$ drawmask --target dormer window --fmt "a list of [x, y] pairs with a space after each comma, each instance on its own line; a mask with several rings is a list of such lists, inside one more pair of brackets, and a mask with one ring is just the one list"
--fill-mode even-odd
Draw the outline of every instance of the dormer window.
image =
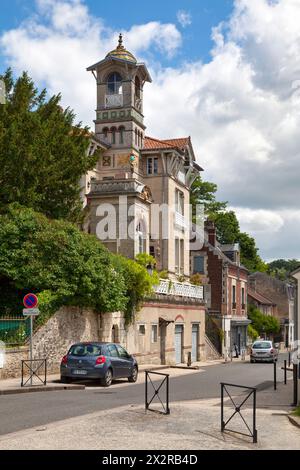
[[107, 90], [108, 94], [112, 95], [117, 94], [122, 94], [122, 79], [121, 75], [117, 72], [113, 72], [108, 76], [107, 85]]

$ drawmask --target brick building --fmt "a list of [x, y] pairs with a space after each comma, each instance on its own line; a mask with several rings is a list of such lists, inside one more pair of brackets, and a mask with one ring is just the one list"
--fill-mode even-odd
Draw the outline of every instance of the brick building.
[[248, 271], [240, 262], [240, 256], [239, 245], [235, 244], [231, 245], [222, 245], [217, 241], [215, 225], [211, 222], [207, 220], [205, 228], [205, 240], [202, 250], [191, 251], [191, 269], [194, 274], [197, 273], [201, 275], [203, 284], [210, 286], [211, 293], [208, 311], [206, 319], [206, 333], [217, 349], [226, 357], [233, 349], [235, 344], [238, 346], [239, 352], [247, 346], [247, 327], [250, 322], [247, 317], [247, 297]]

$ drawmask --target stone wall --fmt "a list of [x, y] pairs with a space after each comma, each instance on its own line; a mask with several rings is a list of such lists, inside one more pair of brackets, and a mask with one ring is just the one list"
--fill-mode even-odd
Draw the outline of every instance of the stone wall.
[[0, 379], [12, 378], [21, 376], [21, 361], [28, 359], [28, 355], [29, 351], [28, 347], [22, 347], [24, 348], [8, 349], [6, 350], [4, 360], [4, 367], [0, 369]]

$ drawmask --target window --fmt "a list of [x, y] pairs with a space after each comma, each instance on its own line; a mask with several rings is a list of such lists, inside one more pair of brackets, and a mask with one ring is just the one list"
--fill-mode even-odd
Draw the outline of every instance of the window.
[[108, 345], [106, 349], [107, 349], [107, 352], [108, 356], [113, 357], [118, 357], [118, 353], [117, 349], [115, 345]]
[[194, 267], [193, 272], [196, 273], [204, 274], [204, 256], [195, 256], [194, 259]]
[[145, 235], [142, 222], [139, 222], [136, 228], [137, 246], [137, 253], [144, 253], [146, 250], [146, 242]]
[[158, 174], [158, 158], [156, 157], [148, 157], [147, 160], [147, 174], [149, 175], [154, 174]]
[[103, 136], [105, 140], [107, 140], [109, 131], [109, 130], [107, 127], [103, 129]]
[[138, 98], [140, 98], [140, 81], [139, 77], [136, 76], [135, 81], [135, 96]]
[[119, 143], [122, 144], [124, 143], [124, 133], [125, 129], [122, 125], [120, 128], [119, 126]]
[[138, 144], [138, 140], [137, 129], [135, 129], [135, 144], [137, 145]]
[[155, 247], [154, 246], [150, 246], [149, 248], [149, 252], [150, 256], [155, 257]]
[[156, 325], [152, 325], [151, 332], [151, 341], [152, 343], [156, 343], [158, 338], [158, 326]]
[[245, 306], [245, 288], [242, 288], [242, 306]]
[[236, 306], [236, 287], [234, 284], [232, 287], [232, 298], [233, 308], [237, 307]]
[[112, 72], [108, 77], [107, 84], [107, 88], [108, 94], [121, 94], [122, 92], [122, 78], [120, 74], [116, 72]]
[[114, 144], [116, 143], [116, 128], [114, 127], [112, 128], [111, 129], [111, 143]]
[[175, 270], [177, 274], [182, 274], [184, 270], [184, 241], [183, 239], [175, 238]]
[[128, 358], [129, 354], [127, 352], [122, 346], [118, 345], [116, 345], [117, 350], [119, 357], [124, 358]]
[[181, 190], [180, 192], [178, 189], [176, 189], [175, 194], [175, 209], [179, 214], [184, 215], [184, 195]]
[[84, 357], [89, 356], [98, 356], [102, 354], [101, 351], [101, 347], [97, 345], [89, 344], [87, 345], [75, 345], [71, 347], [68, 353], [68, 355]]
[[141, 335], [145, 335], [145, 325], [143, 324], [141, 325], [139, 325], [139, 334]]

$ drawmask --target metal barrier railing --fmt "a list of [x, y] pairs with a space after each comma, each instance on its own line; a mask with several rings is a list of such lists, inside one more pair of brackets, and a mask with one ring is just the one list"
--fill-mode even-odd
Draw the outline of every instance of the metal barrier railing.
[[[145, 371], [145, 409], [151, 411], [166, 415], [170, 414], [169, 401], [169, 374], [165, 374], [157, 372], [151, 371]], [[157, 410], [149, 407], [151, 404], [156, 397], [157, 397], [162, 406], [163, 411]], [[151, 379], [150, 374], [159, 376], [164, 377], [161, 382], [157, 387]], [[148, 386], [149, 382], [152, 385], [154, 393], [149, 401], [148, 394], [149, 391]], [[159, 392], [162, 391], [163, 384], [165, 384], [165, 405], [161, 398]]]
[[[46, 385], [47, 383], [47, 359], [35, 359], [31, 360], [21, 360], [22, 371], [21, 382], [21, 387], [39, 385], [41, 384]], [[25, 381], [26, 372], [29, 373], [29, 377]], [[34, 384], [33, 381], [34, 377], [39, 382]], [[41, 374], [42, 376], [38, 375]]]
[[[238, 385], [226, 383], [221, 382], [221, 433], [227, 431], [242, 435], [253, 439], [253, 443], [257, 443], [256, 415], [256, 388], [252, 387]], [[251, 429], [241, 413], [241, 409], [251, 396], [253, 396], [253, 406], [252, 427], [252, 431]], [[232, 387], [246, 390], [250, 390], [245, 399], [238, 406], [235, 402], [227, 387]], [[232, 429], [228, 429], [227, 426], [238, 413], [245, 425], [249, 432], [248, 434], [238, 431]], [[225, 423], [224, 416], [224, 391], [226, 392], [231, 402], [234, 407], [234, 411], [227, 421]]]

